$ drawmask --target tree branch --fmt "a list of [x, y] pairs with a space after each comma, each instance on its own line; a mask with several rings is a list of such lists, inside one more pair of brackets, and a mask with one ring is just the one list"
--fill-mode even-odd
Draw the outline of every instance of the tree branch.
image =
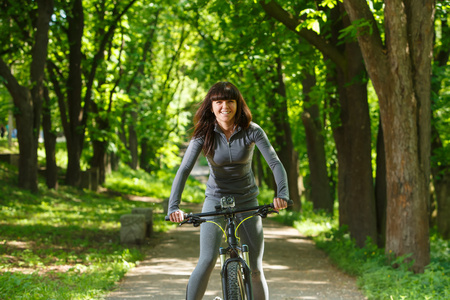
[[339, 52], [337, 48], [331, 45], [325, 41], [322, 37], [312, 30], [307, 29], [305, 28], [297, 29], [298, 25], [300, 25], [302, 21], [294, 16], [289, 12], [283, 9], [277, 2], [272, 0], [268, 2], [263, 0], [258, 1], [264, 10], [268, 15], [284, 24], [288, 29], [294, 32], [301, 37], [306, 40], [312, 45], [322, 52], [322, 54], [332, 60], [337, 66], [343, 70], [345, 70], [346, 66], [346, 61], [344, 56]]

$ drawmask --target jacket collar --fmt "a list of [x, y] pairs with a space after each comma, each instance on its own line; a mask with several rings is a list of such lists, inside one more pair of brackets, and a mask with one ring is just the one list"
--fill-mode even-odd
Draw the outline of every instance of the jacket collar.
[[[215, 124], [214, 131], [221, 134], [224, 134], [222, 130], [218, 124], [216, 120]], [[241, 131], [242, 128], [239, 126], [237, 126], [232, 134], [230, 138], [234, 135], [240, 131]]]

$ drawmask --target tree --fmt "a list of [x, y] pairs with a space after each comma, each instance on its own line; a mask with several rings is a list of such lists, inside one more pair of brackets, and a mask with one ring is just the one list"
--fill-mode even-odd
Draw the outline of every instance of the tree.
[[[300, 195], [298, 185], [298, 179], [299, 175], [298, 170], [298, 154], [295, 150], [293, 145], [291, 129], [289, 121], [286, 87], [284, 80], [284, 74], [282, 68], [282, 61], [281, 57], [275, 57], [276, 65], [274, 75], [274, 91], [276, 94], [271, 100], [270, 98], [268, 105], [272, 107], [273, 112], [272, 117], [273, 122], [276, 129], [275, 139], [281, 161], [285, 167], [287, 173], [290, 197], [293, 202], [293, 210], [300, 211], [301, 207]], [[274, 98], [278, 101], [273, 101]]]
[[[38, 188], [37, 177], [37, 153], [38, 141], [41, 123], [41, 116], [44, 93], [44, 88], [43, 84], [44, 80], [45, 65], [48, 48], [48, 38], [49, 24], [53, 9], [53, 0], [37, 0], [37, 10], [28, 12], [28, 6], [21, 3], [4, 3], [5, 7], [1, 8], [15, 16], [9, 20], [5, 19], [2, 25], [7, 24], [11, 21], [15, 30], [21, 32], [24, 44], [25, 56], [18, 61], [30, 60], [29, 73], [25, 82], [21, 84], [12, 71], [14, 65], [6, 63], [3, 58], [4, 54], [0, 57], [0, 74], [3, 78], [3, 82], [7, 88], [13, 99], [16, 111], [15, 112], [20, 155], [19, 162], [19, 187], [37, 192]], [[36, 23], [30, 24], [25, 18], [30, 12]], [[30, 42], [32, 46], [31, 50], [26, 46], [26, 42]], [[21, 47], [18, 44], [13, 46]], [[5, 48], [3, 51], [7, 52]]]
[[[155, 11], [146, 12], [149, 8], [139, 11], [143, 13], [142, 17], [147, 22], [142, 22], [141, 18], [137, 19], [130, 17], [128, 22], [134, 22], [130, 24], [136, 31], [130, 40], [128, 45], [129, 53], [124, 63], [123, 79], [120, 79], [121, 83], [126, 94], [131, 96], [130, 102], [125, 104], [122, 110], [123, 113], [122, 118], [125, 122], [121, 124], [120, 129], [122, 140], [126, 148], [130, 153], [130, 157], [128, 161], [129, 166], [133, 169], [139, 168], [139, 148], [138, 135], [136, 131], [138, 120], [138, 93], [142, 89], [143, 81], [146, 76], [146, 71], [148, 71], [148, 65], [152, 65], [155, 54], [154, 54], [157, 35], [157, 27], [163, 7], [157, 7]], [[131, 10], [130, 13], [138, 13], [137, 11]]]
[[[79, 187], [81, 176], [80, 160], [84, 145], [91, 106], [95, 100], [93, 96], [93, 87], [97, 80], [96, 76], [105, 59], [105, 53], [112, 40], [121, 19], [127, 11], [137, 0], [131, 0], [127, 2], [113, 3], [102, 1], [87, 4], [86, 10], [93, 10], [86, 14], [82, 0], [72, 0], [67, 3], [61, 3], [61, 7], [56, 16], [56, 23], [53, 27], [52, 52], [50, 59], [53, 69], [52, 84], [58, 98], [61, 119], [67, 144], [68, 162], [66, 174], [66, 184]], [[83, 47], [83, 37], [90, 42], [89, 47]], [[88, 26], [92, 31], [85, 30], [85, 18], [89, 19]]]
[[47, 87], [45, 87], [44, 92], [44, 101], [42, 115], [42, 126], [44, 139], [44, 143], [46, 158], [45, 178], [47, 187], [51, 189], [58, 189], [58, 168], [56, 158], [56, 142], [57, 136], [53, 126], [51, 108], [52, 110], [52, 101], [49, 95], [49, 91]]
[[[309, 23], [297, 17], [298, 12], [292, 13], [286, 10], [275, 0], [258, 2], [267, 14], [282, 23], [290, 30], [319, 50], [323, 55], [325, 59], [331, 61], [329, 68], [330, 80], [335, 83], [337, 96], [333, 103], [338, 115], [338, 121], [333, 128], [338, 158], [338, 189], [340, 225], [348, 225], [351, 235], [362, 248], [368, 236], [376, 241], [376, 214], [372, 174], [370, 120], [367, 99], [367, 91], [365, 70], [360, 50], [356, 42], [350, 40], [343, 43], [339, 40], [339, 30], [347, 27], [349, 23], [339, 2], [332, 9], [327, 11], [327, 16], [331, 23], [323, 25], [325, 33], [320, 35], [313, 30], [308, 28]], [[294, 6], [292, 10], [299, 11]]]
[[[298, 155], [295, 150], [292, 138], [288, 112], [288, 103], [282, 62], [283, 58], [279, 53], [288, 46], [287, 42], [278, 43], [278, 36], [279, 32], [275, 23], [267, 18], [259, 7], [255, 7], [252, 3], [215, 1], [211, 1], [203, 6], [191, 4], [195, 15], [190, 21], [197, 30], [202, 39], [199, 43], [199, 51], [201, 55], [201, 65], [196, 68], [203, 71], [196, 77], [207, 88], [218, 80], [232, 81], [239, 87], [252, 111], [254, 121], [260, 124], [268, 134], [276, 151], [286, 170], [288, 177], [290, 196], [294, 203], [294, 209], [300, 210], [301, 205], [298, 184]], [[273, 176], [268, 172], [264, 172], [266, 167], [259, 158], [258, 153], [255, 161], [257, 170], [258, 182], [263, 177], [268, 186], [272, 187]]]
[[319, 105], [313, 100], [313, 90], [316, 84], [316, 78], [313, 67], [310, 74], [307, 70], [302, 82], [304, 97], [304, 110], [301, 117], [305, 130], [309, 166], [310, 166], [311, 197], [313, 204], [313, 208], [316, 210], [323, 210], [331, 214], [333, 213], [333, 196], [331, 192], [331, 188], [328, 176], [323, 132], [323, 127], [320, 122], [319, 109]]
[[376, 21], [366, 1], [362, 0], [344, 0], [345, 9], [358, 32], [358, 39], [367, 69], [379, 99], [381, 120], [383, 129], [386, 156], [387, 209], [386, 253], [400, 256], [413, 253], [409, 259], [413, 261], [412, 269], [417, 272], [423, 272], [430, 259], [428, 214], [430, 165], [430, 81], [433, 38], [433, 28], [435, 5], [433, 0], [419, 1], [393, 0], [384, 3], [384, 32], [385, 40], [383, 41]]
[[[436, 11], [435, 39], [432, 84], [432, 119], [431, 123], [432, 127], [432, 141], [431, 145], [432, 157], [432, 165], [431, 169], [434, 189], [434, 194], [435, 202], [432, 200], [432, 208], [435, 206], [437, 213], [431, 209], [430, 213], [432, 220], [431, 224], [436, 225], [439, 233], [446, 239], [450, 239], [450, 160], [448, 157], [448, 149], [449, 145], [445, 146], [445, 141], [448, 137], [450, 133], [448, 126], [448, 113], [446, 117], [445, 111], [449, 106], [449, 102], [445, 92], [447, 88], [444, 83], [448, 75], [448, 65], [450, 54], [450, 27], [448, 21], [448, 10], [450, 4], [447, 0], [447, 3], [443, 2], [437, 4]], [[436, 214], [436, 222], [433, 221]]]

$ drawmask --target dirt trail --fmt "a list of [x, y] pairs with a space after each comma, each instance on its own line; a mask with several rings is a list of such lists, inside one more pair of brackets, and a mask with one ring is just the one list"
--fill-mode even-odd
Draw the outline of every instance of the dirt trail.
[[[265, 244], [264, 268], [269, 287], [271, 300], [312, 299], [343, 299], [347, 300], [366, 299], [357, 288], [355, 279], [341, 272], [331, 265], [326, 255], [315, 247], [312, 241], [301, 236], [295, 229], [278, 224], [266, 218], [264, 222]], [[154, 247], [150, 249], [146, 259], [135, 268], [129, 271], [116, 290], [111, 293], [106, 299], [111, 300], [139, 299], [183, 300], [187, 283], [190, 275], [196, 264], [199, 251], [199, 229], [192, 226], [183, 226], [157, 236]], [[216, 265], [204, 299], [212, 300], [217, 296], [221, 297], [219, 266]]]

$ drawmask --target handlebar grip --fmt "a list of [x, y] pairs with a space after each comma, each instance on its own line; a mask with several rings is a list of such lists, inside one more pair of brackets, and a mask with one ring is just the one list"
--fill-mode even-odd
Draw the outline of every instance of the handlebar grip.
[[[170, 216], [166, 215], [164, 218], [165, 221], [170, 221]], [[186, 219], [187, 219], [189, 215], [186, 213], [183, 214], [185, 220]]]

